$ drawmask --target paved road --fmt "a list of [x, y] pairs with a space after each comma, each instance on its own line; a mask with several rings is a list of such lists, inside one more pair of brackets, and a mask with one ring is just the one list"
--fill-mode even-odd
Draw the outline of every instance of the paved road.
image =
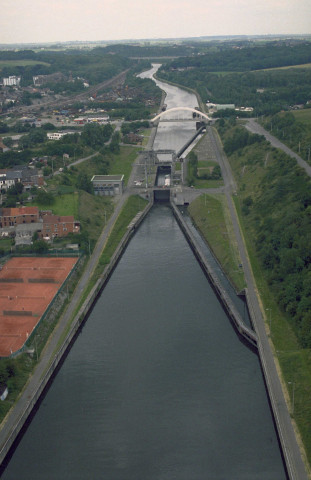
[[311, 166], [298, 155], [278, 139], [272, 135], [260, 125], [253, 119], [248, 119], [245, 126], [250, 132], [259, 134], [265, 136], [266, 140], [270, 142], [272, 146], [273, 146], [282, 150], [291, 157], [297, 160], [297, 162], [306, 172], [311, 177]]
[[217, 136], [209, 126], [209, 134], [212, 136], [214, 145], [217, 149], [217, 157], [222, 169], [225, 185], [225, 192], [242, 263], [248, 291], [249, 304], [253, 314], [254, 327], [258, 337], [258, 348], [267, 385], [269, 389], [270, 399], [278, 429], [288, 470], [291, 480], [307, 480], [308, 476], [303, 462], [291, 420], [274, 360], [267, 336], [263, 317], [256, 291], [255, 284], [248, 257], [244, 241], [242, 237], [238, 218], [232, 198], [232, 192], [236, 192], [236, 186], [229, 163], [222, 149]]

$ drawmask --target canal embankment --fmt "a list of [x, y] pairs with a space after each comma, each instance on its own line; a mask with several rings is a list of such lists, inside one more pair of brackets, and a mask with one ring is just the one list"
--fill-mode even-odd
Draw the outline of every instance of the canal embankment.
[[265, 333], [259, 324], [258, 316], [258, 312], [254, 306], [255, 302], [248, 288], [245, 288], [245, 297], [251, 322], [255, 329], [256, 333], [250, 329], [244, 323], [232, 302], [200, 248], [178, 209], [172, 201], [171, 203], [174, 215], [188, 242], [200, 264], [238, 333], [252, 345], [257, 348], [264, 380], [276, 429], [288, 475], [290, 480], [306, 480], [307, 476], [305, 469], [295, 437], [287, 407], [278, 376], [275, 370], [275, 366]]
[[180, 212], [174, 203], [171, 202], [172, 209], [175, 217], [192, 250], [209, 280], [213, 288], [226, 311], [230, 319], [240, 335], [248, 341], [252, 346], [257, 347], [257, 334], [249, 328], [243, 321], [240, 315], [227, 292], [226, 292], [209, 262], [207, 260], [189, 228], [183, 218]]

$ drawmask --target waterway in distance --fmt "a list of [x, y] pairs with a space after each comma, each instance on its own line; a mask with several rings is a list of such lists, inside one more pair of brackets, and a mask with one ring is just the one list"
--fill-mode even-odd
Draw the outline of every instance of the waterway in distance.
[[168, 206], [155, 205], [134, 236], [93, 309], [88, 319], [23, 437], [2, 477], [4, 480], [87, 479], [130, 480], [286, 480], [286, 476], [260, 367], [258, 356], [240, 340], [203, 273]]

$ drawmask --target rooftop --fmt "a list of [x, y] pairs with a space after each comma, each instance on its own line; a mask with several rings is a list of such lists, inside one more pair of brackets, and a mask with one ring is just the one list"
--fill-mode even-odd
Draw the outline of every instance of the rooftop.
[[92, 182], [95, 181], [121, 181], [124, 179], [124, 175], [122, 174], [118, 175], [94, 175], [91, 180]]

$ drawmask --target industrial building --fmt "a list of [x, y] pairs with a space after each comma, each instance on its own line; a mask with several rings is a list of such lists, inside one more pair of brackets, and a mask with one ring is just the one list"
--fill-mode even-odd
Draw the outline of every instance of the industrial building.
[[120, 195], [123, 193], [124, 185], [124, 174], [120, 175], [94, 175], [91, 180], [93, 185], [95, 195], [107, 196], [111, 196]]

